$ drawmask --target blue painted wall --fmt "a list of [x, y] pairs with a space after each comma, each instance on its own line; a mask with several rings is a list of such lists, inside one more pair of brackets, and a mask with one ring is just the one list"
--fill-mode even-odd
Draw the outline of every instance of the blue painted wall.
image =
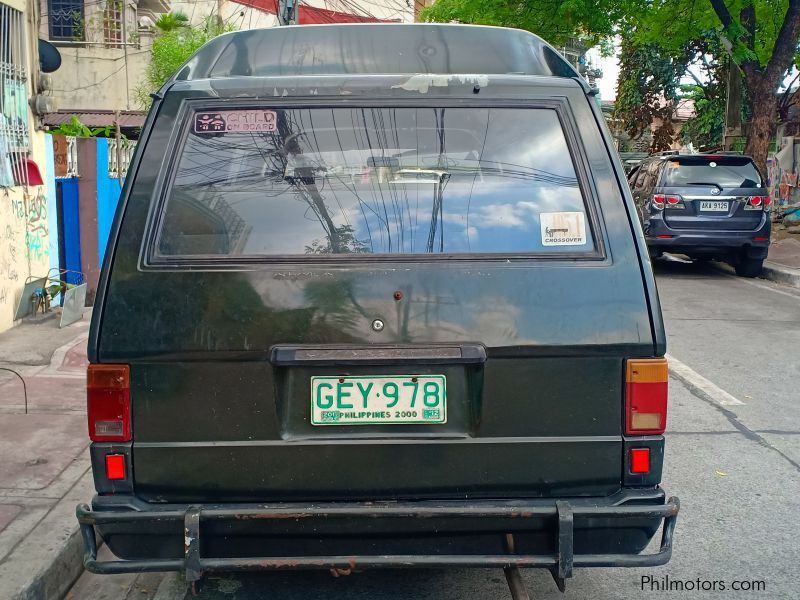
[[97, 176], [97, 212], [99, 264], [102, 264], [114, 216], [119, 199], [123, 180], [109, 177], [108, 170], [108, 155], [109, 151], [108, 140], [104, 138], [96, 138], [97, 146], [97, 160], [95, 165]]
[[61, 243], [63, 247], [63, 268], [69, 271], [65, 276], [65, 280], [71, 284], [80, 284], [84, 282], [80, 274], [82, 270], [80, 243], [80, 220], [78, 186], [78, 178], [67, 178], [57, 180], [57, 185], [60, 189], [62, 217], [62, 234]]

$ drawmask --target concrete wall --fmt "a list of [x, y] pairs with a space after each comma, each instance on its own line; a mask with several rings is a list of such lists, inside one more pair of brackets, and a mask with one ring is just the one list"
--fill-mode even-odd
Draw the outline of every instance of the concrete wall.
[[127, 47], [127, 60], [124, 48], [115, 48], [96, 46], [59, 45], [59, 50], [62, 56], [62, 66], [52, 74], [53, 82], [53, 93], [58, 109], [119, 110], [137, 110], [141, 108], [136, 101], [135, 90], [142, 80], [150, 58], [152, 38], [148, 36], [142, 36], [139, 48], [133, 46]]
[[[13, 317], [26, 280], [30, 276], [46, 276], [50, 267], [50, 236], [57, 234], [51, 228], [47, 190], [45, 186], [29, 187], [16, 186], [0, 190], [0, 332], [7, 329], [13, 325]], [[38, 59], [35, 42], [36, 36], [31, 16], [27, 11], [26, 0], [3, 0], [5, 4], [24, 12], [28, 21], [27, 33], [29, 73], [28, 94], [33, 95], [32, 83], [38, 76]], [[29, 112], [29, 129], [31, 140], [31, 157], [37, 164], [44, 179], [48, 177], [44, 134], [35, 130], [33, 119]]]
[[[27, 278], [47, 276], [50, 267], [50, 236], [58, 233], [51, 230], [48, 202], [47, 188], [43, 186], [25, 188], [19, 186], [11, 188], [6, 188], [0, 196], [0, 332], [12, 327], [14, 314]], [[42, 172], [42, 176], [47, 178], [44, 144], [44, 135], [38, 132], [32, 132], [32, 157]]]
[[[150, 59], [153, 34], [139, 32], [136, 20], [135, 3], [126, 2], [124, 39], [120, 25], [120, 40], [129, 44], [119, 48], [106, 43], [104, 15], [105, 2], [86, 1], [84, 5], [84, 40], [80, 42], [54, 40], [62, 57], [62, 66], [51, 75], [53, 80], [53, 94], [58, 109], [119, 110], [135, 110], [140, 108], [135, 99], [134, 90], [141, 80]], [[45, 39], [49, 39], [48, 9], [46, 1], [41, 1], [42, 17], [38, 34]]]

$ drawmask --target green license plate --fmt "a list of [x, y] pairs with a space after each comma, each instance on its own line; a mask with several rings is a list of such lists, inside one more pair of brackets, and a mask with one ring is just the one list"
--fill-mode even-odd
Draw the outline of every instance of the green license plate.
[[311, 377], [311, 425], [427, 424], [440, 424], [446, 422], [446, 381], [444, 375], [396, 375], [392, 376], [349, 376], [341, 377], [319, 376]]

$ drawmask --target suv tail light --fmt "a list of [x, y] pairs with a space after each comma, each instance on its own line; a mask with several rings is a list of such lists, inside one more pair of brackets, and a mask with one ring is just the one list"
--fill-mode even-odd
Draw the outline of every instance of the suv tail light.
[[666, 202], [665, 207], [672, 209], [684, 209], [685, 207], [683, 199], [680, 195], [665, 195]]
[[750, 196], [745, 206], [745, 210], [769, 210], [772, 203], [772, 199], [768, 196]]
[[625, 434], [630, 435], [659, 435], [663, 433], [666, 427], [668, 386], [668, 365], [665, 357], [655, 359], [628, 359], [626, 366]]
[[93, 442], [123, 442], [131, 440], [130, 398], [130, 388], [129, 365], [89, 364], [87, 372], [87, 405], [89, 436]]

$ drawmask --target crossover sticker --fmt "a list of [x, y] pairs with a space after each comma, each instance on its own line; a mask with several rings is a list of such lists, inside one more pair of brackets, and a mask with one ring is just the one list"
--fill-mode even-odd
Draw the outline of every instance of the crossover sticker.
[[277, 115], [274, 111], [256, 110], [232, 110], [230, 111], [200, 112], [195, 115], [194, 122], [194, 133], [199, 134], [222, 133], [265, 132], [273, 132], [277, 130]]
[[576, 245], [586, 245], [585, 215], [581, 212], [557, 212], [555, 213], [541, 213], [540, 218], [542, 245], [547, 246]]

